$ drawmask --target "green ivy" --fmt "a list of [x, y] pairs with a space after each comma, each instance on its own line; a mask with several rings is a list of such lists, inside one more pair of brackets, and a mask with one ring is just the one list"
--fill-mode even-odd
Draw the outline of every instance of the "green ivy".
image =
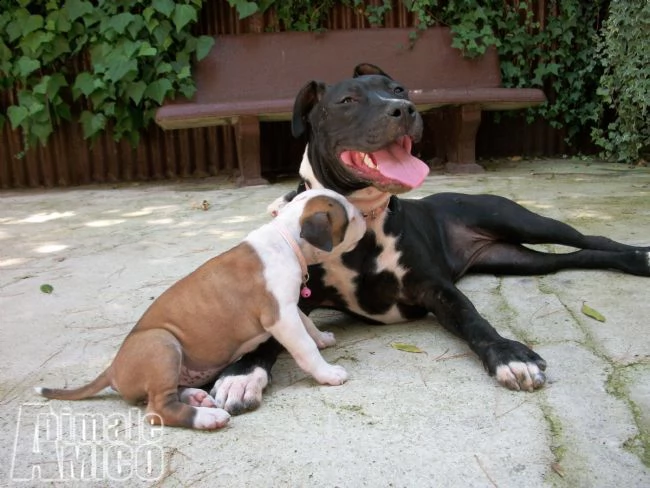
[[547, 17], [545, 26], [534, 20], [533, 1], [505, 2], [501, 0], [488, 0], [480, 2], [461, 0], [450, 0], [433, 15], [432, 10], [439, 3], [435, 0], [414, 0], [409, 4], [424, 14], [427, 21], [420, 26], [427, 27], [436, 23], [449, 26], [454, 34], [453, 45], [463, 51], [467, 57], [481, 56], [489, 46], [496, 46], [499, 53], [503, 85], [507, 87], [534, 87], [543, 88], [549, 96], [549, 102], [527, 111], [529, 122], [540, 115], [556, 128], [566, 127], [569, 141], [593, 123], [593, 114], [599, 102], [595, 93], [601, 71], [596, 61], [595, 37], [597, 33], [599, 16], [603, 1], [584, 2], [579, 0], [549, 0], [547, 9], [557, 9], [558, 15]]
[[603, 104], [595, 113], [595, 119], [600, 123], [592, 132], [594, 139], [603, 149], [606, 157], [623, 162], [635, 163], [644, 158], [650, 161], [650, 49], [648, 49], [648, 34], [650, 30], [650, 3], [646, 0], [635, 0], [623, 1], [612, 1], [608, 18], [601, 32], [598, 44], [598, 56], [604, 68], [598, 92]]
[[557, 9], [558, 15], [547, 17], [545, 27], [534, 20], [533, 3], [521, 0], [518, 4], [496, 0], [482, 2], [481, 8], [471, 7], [472, 2], [457, 0], [448, 2], [448, 20], [454, 33], [454, 44], [471, 56], [482, 54], [488, 45], [495, 45], [499, 52], [504, 87], [543, 87], [549, 96], [549, 102], [527, 112], [529, 120], [541, 115], [555, 128], [566, 127], [569, 140], [593, 124], [593, 114], [600, 102], [595, 94], [602, 68], [598, 65], [595, 40], [602, 1], [585, 2], [578, 0], [549, 0], [548, 9]]
[[0, 89], [10, 90], [17, 86], [17, 98], [6, 113], [12, 127], [22, 129], [26, 147], [39, 142], [44, 144], [59, 122], [79, 118], [85, 138], [93, 138], [110, 126], [116, 140], [126, 137], [134, 144], [139, 140], [139, 131], [153, 119], [156, 107], [165, 100], [180, 94], [190, 98], [195, 90], [190, 67], [194, 57], [200, 59], [208, 53], [215, 41], [209, 36], [194, 36], [189, 29], [197, 20], [202, 0], [105, 1], [93, 2], [86, 0], [0, 0]]

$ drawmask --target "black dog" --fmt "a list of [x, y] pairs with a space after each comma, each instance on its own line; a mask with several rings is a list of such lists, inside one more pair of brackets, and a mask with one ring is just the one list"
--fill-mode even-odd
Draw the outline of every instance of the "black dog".
[[[569, 268], [610, 269], [650, 277], [650, 247], [634, 247], [596, 236], [586, 236], [566, 224], [538, 215], [505, 198], [490, 195], [438, 194], [419, 200], [403, 200], [394, 196], [419, 185], [428, 172], [426, 165], [410, 155], [411, 143], [420, 139], [423, 121], [408, 97], [406, 89], [375, 66], [364, 64], [355, 68], [354, 77], [331, 86], [312, 80], [301, 90], [295, 102], [292, 129], [295, 137], [307, 133], [309, 144], [300, 170], [303, 182], [299, 188], [325, 187], [346, 195], [366, 216], [368, 231], [358, 246], [337, 262], [310, 268], [311, 298], [301, 300], [300, 306], [307, 312], [319, 307], [334, 307], [382, 323], [395, 323], [434, 314], [442, 325], [464, 339], [499, 383], [511, 389], [532, 391], [544, 385], [546, 362], [525, 344], [504, 338], [486, 321], [454, 283], [467, 273], [538, 275]], [[235, 413], [257, 407], [280, 348], [276, 343], [268, 342], [230, 367], [214, 387], [218, 404]], [[551, 254], [530, 250], [524, 244], [555, 243], [580, 249], [566, 254]]]

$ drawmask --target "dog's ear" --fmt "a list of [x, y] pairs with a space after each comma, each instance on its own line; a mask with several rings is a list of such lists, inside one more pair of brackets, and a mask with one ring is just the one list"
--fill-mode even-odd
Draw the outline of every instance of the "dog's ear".
[[301, 230], [300, 236], [316, 248], [329, 252], [333, 249], [332, 227], [328, 217], [327, 212], [316, 212], [303, 220]]
[[300, 236], [313, 246], [325, 251], [330, 252], [335, 246], [340, 244], [343, 240], [349, 224], [347, 215], [344, 207], [338, 201], [326, 196], [318, 196], [313, 198], [306, 204], [301, 221], [301, 231]]
[[312, 80], [303, 87], [298, 94], [294, 103], [292, 121], [292, 135], [297, 138], [304, 134], [308, 129], [308, 116], [312, 109], [322, 97], [326, 89], [326, 84], [318, 81]]
[[355, 78], [360, 76], [369, 75], [379, 75], [384, 76], [390, 79], [393, 78], [386, 73], [380, 68], [375, 65], [368, 63], [361, 63], [354, 68], [353, 77]]

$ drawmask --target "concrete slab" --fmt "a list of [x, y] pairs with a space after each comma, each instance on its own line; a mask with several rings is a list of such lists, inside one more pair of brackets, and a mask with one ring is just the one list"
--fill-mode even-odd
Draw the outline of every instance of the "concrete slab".
[[[0, 193], [0, 352], [0, 484], [38, 485], [40, 480], [76, 485], [117, 486], [320, 486], [571, 487], [650, 486], [650, 335], [647, 331], [650, 310], [649, 279], [613, 273], [568, 271], [545, 277], [467, 277], [459, 284], [480, 310], [504, 335], [532, 343], [549, 364], [549, 386], [534, 394], [510, 392], [498, 386], [464, 344], [439, 327], [433, 318], [398, 326], [372, 327], [338, 313], [320, 311], [315, 321], [336, 333], [339, 345], [323, 352], [328, 360], [344, 365], [352, 377], [343, 387], [318, 387], [284, 354], [274, 369], [274, 380], [259, 411], [233, 418], [226, 430], [210, 433], [168, 428], [161, 431], [142, 424], [141, 413], [110, 394], [82, 402], [44, 402], [32, 392], [34, 386], [78, 385], [94, 377], [111, 359], [121, 341], [155, 296], [207, 259], [233, 245], [266, 220], [265, 205], [294, 186], [294, 182], [238, 190], [221, 179], [153, 185], [138, 184], [45, 191]], [[591, 162], [546, 160], [529, 162], [497, 161], [484, 175], [431, 175], [413, 197], [441, 191], [486, 192], [511, 197], [535, 211], [569, 222], [588, 234], [602, 234], [630, 244], [650, 245], [650, 169]], [[580, 312], [583, 301], [604, 315], [607, 322], [596, 322]], [[414, 354], [392, 349], [394, 341], [417, 345], [426, 353]], [[51, 285], [52, 293], [42, 293], [41, 285]]]

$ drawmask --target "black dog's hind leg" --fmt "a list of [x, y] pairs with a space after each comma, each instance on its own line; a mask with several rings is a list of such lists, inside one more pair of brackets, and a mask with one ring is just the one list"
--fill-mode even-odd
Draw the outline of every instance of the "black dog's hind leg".
[[484, 248], [481, 256], [477, 258], [469, 269], [469, 272], [510, 275], [538, 275], [551, 273], [564, 269], [615, 269], [630, 274], [642, 276], [650, 276], [650, 250], [628, 251], [617, 252], [613, 251], [583, 250], [567, 253], [549, 253], [539, 252], [519, 245], [496, 242], [488, 245]]
[[[478, 229], [487, 236], [485, 243], [466, 271], [484, 273], [526, 275], [545, 274], [568, 268], [585, 269], [615, 269], [626, 273], [650, 277], [650, 247], [639, 247], [623, 244], [602, 236], [587, 236], [565, 223], [539, 215], [506, 198], [490, 195], [456, 197], [455, 201], [457, 208], [453, 209], [454, 213], [461, 211], [465, 214], [461, 219], [465, 225], [473, 229]], [[532, 250], [520, 244], [545, 244], [547, 243], [559, 244], [581, 249], [575, 252], [563, 253], [546, 253]], [[456, 243], [460, 248], [464, 247], [464, 243]]]

